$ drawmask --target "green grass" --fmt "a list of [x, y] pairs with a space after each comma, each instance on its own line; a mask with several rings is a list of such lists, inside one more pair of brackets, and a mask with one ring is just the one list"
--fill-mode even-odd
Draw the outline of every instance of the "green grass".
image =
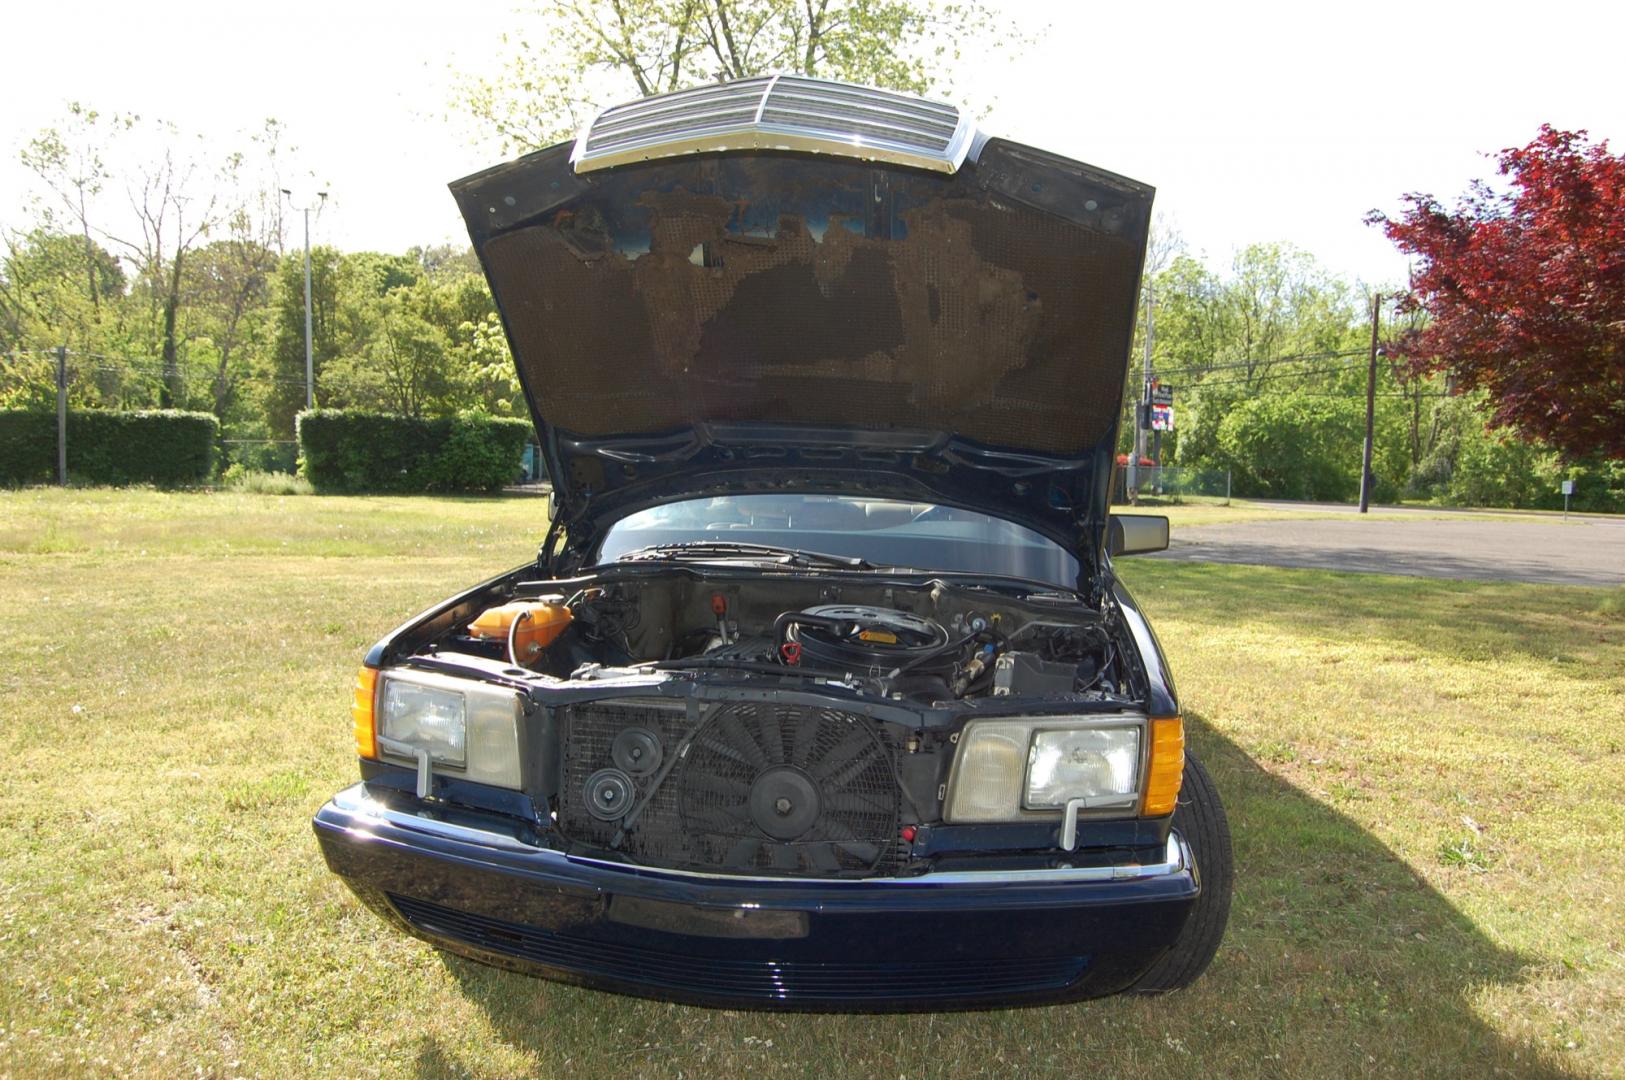
[[1349, 510], [1330, 509], [1316, 504], [1303, 504], [1303, 508], [1287, 505], [1255, 502], [1242, 499], [1227, 502], [1208, 500], [1189, 500], [1177, 503], [1147, 502], [1138, 507], [1119, 506], [1112, 509], [1125, 513], [1143, 513], [1168, 516], [1176, 535], [1179, 527], [1212, 524], [1227, 524], [1258, 521], [1355, 520], [1493, 520], [1508, 523], [1527, 521], [1551, 524], [1553, 516], [1545, 513], [1484, 510], [1455, 510], [1419, 504], [1402, 508], [1375, 508], [1361, 518]]
[[1625, 745], [1625, 629], [1610, 591], [1437, 581], [1125, 559], [1125, 574], [1153, 618], [1179, 678], [1195, 747], [1216, 774], [1236, 832], [1237, 892], [1230, 934], [1210, 973], [1192, 990], [1160, 1000], [1115, 999], [1066, 1007], [917, 1017], [781, 1016], [711, 1011], [615, 997], [509, 975], [449, 957], [387, 930], [324, 870], [307, 822], [325, 797], [354, 778], [346, 693], [361, 651], [390, 626], [459, 587], [530, 558], [547, 521], [541, 499], [280, 499], [234, 493], [0, 492], [0, 747], [0, 1075], [689, 1076], [1219, 1076], [1620, 1075], [1625, 1066], [1625, 801], [1619, 783]]

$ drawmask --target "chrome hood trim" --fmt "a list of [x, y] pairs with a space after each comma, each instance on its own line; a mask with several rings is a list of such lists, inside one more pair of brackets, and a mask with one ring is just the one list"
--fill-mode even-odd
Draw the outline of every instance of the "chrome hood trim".
[[908, 166], [952, 174], [962, 165], [977, 135], [971, 119], [955, 106], [896, 93], [808, 77], [780, 75], [705, 86], [611, 107], [600, 112], [580, 133], [569, 158], [577, 174], [634, 163], [695, 153], [746, 150], [813, 152]]

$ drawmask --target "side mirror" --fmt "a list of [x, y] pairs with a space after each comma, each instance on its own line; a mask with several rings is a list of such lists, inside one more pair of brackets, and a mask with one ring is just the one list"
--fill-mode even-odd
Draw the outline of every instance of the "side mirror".
[[1113, 514], [1109, 517], [1107, 545], [1109, 554], [1113, 557], [1162, 551], [1168, 549], [1170, 531], [1169, 520], [1165, 515]]

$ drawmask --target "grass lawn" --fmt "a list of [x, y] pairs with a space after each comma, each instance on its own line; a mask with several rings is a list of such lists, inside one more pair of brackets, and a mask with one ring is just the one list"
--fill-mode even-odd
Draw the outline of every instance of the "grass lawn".
[[1137, 507], [1122, 506], [1113, 508], [1124, 512], [1168, 515], [1173, 529], [1190, 526], [1265, 521], [1338, 520], [1352, 522], [1360, 520], [1414, 521], [1419, 520], [1491, 520], [1506, 523], [1531, 522], [1547, 524], [1564, 521], [1561, 512], [1526, 511], [1466, 510], [1419, 505], [1398, 508], [1374, 507], [1363, 517], [1355, 514], [1352, 509], [1339, 509], [1312, 503], [1300, 504], [1261, 502], [1237, 498], [1226, 502], [1198, 497], [1177, 503], [1148, 501]]
[[777, 1076], [895, 1076], [1550, 1075], [1625, 1075], [1625, 619], [1617, 591], [1440, 581], [1125, 559], [1124, 574], [1152, 615], [1178, 676], [1194, 740], [1225, 794], [1235, 834], [1238, 888], [1229, 938], [1206, 979], [1178, 996], [1014, 1011], [905, 1017], [786, 1016], [706, 1011], [562, 987], [477, 967], [387, 931], [324, 870], [307, 822], [322, 800], [354, 777], [346, 695], [362, 650], [391, 626], [453, 590], [530, 558], [546, 521], [540, 499], [378, 499], [36, 490], [0, 493], [0, 747], [0, 1075]]

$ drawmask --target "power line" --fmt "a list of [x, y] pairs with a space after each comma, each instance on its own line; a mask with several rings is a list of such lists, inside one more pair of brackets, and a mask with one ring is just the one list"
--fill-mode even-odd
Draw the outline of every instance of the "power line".
[[1348, 373], [1350, 369], [1343, 367], [1281, 372], [1268, 372], [1249, 378], [1228, 378], [1200, 380], [1190, 384], [1190, 390], [1217, 388], [1229, 386], [1251, 386], [1288, 379], [1309, 379], [1333, 376]]
[[1280, 363], [1289, 363], [1335, 359], [1350, 359], [1364, 357], [1364, 351], [1342, 351], [1291, 355], [1247, 361], [1240, 361], [1221, 364], [1193, 365], [1181, 368], [1165, 368], [1153, 373], [1158, 376], [1244, 369], [1257, 369]]

